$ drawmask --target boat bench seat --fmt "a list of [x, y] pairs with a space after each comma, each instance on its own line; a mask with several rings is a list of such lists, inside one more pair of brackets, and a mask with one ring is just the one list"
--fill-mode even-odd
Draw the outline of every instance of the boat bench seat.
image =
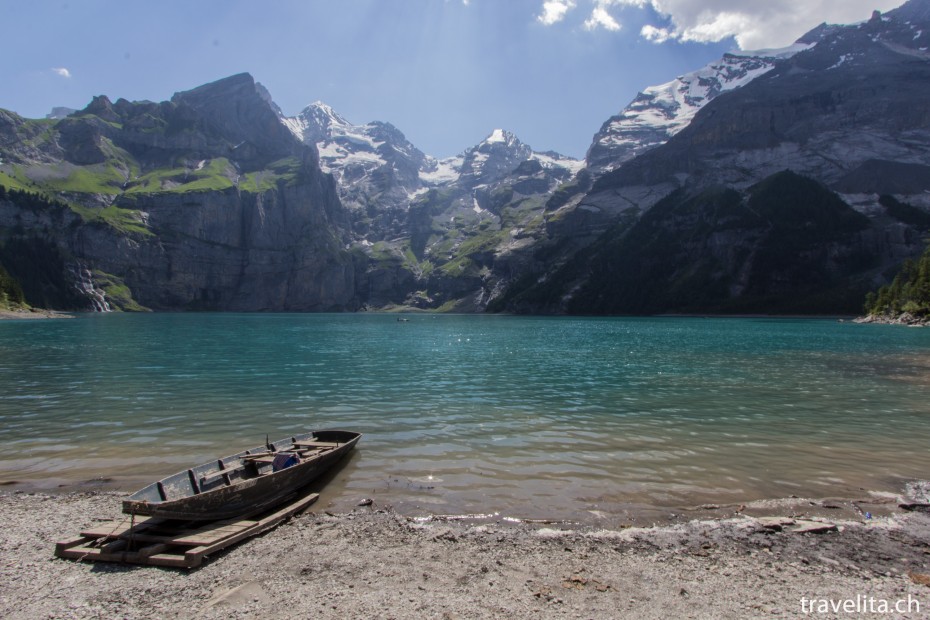
[[234, 468], [229, 468], [231, 469], [220, 470], [203, 474], [200, 477], [201, 483], [208, 482], [216, 478], [225, 475], [231, 476], [238, 471], [241, 475], [241, 470]]
[[307, 440], [305, 441], [300, 441], [294, 442], [293, 446], [300, 447], [325, 448], [334, 448], [340, 445], [338, 442], [329, 442], [313, 441]]
[[243, 459], [255, 463], [272, 463], [275, 457], [273, 455], [263, 456], [247, 457], [243, 457]]

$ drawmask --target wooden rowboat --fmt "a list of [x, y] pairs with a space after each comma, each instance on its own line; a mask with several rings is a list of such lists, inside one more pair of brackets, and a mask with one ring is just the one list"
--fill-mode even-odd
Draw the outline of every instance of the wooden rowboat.
[[145, 487], [123, 501], [123, 513], [182, 520], [209, 521], [234, 518], [267, 510], [296, 494], [354, 448], [362, 434], [350, 431], [326, 430], [313, 432], [280, 440], [247, 450], [174, 474]]

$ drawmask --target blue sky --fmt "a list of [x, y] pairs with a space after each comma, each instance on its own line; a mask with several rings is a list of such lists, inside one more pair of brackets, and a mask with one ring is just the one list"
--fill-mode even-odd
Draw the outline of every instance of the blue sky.
[[451, 156], [480, 141], [498, 126], [511, 131], [536, 150], [554, 150], [581, 158], [602, 123], [625, 106], [642, 89], [703, 66], [733, 48], [777, 47], [787, 44], [822, 21], [845, 23], [869, 18], [872, 8], [888, 10], [901, 2], [892, 0], [455, 0], [271, 0], [265, 1], [213, 0], [145, 2], [100, 0], [37, 1], [0, 0], [3, 22], [0, 106], [31, 118], [44, 117], [53, 106], [84, 107], [94, 95], [161, 101], [175, 93], [236, 73], [249, 72], [266, 87], [286, 115], [295, 115], [308, 103], [322, 99], [354, 124], [378, 120], [394, 123], [420, 150], [438, 157]]

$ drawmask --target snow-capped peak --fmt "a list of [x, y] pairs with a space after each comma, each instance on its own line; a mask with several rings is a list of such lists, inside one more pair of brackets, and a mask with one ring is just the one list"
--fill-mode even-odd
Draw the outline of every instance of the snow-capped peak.
[[513, 138], [512, 134], [510, 134], [502, 129], [496, 128], [492, 132], [483, 142], [488, 143], [507, 142], [509, 138]]
[[327, 104], [316, 100], [295, 117], [282, 120], [305, 144], [314, 144], [318, 151], [321, 170], [336, 177], [343, 200], [351, 205], [368, 203], [359, 196], [378, 195], [383, 202], [403, 201], [421, 189], [420, 171], [429, 165], [426, 156], [412, 145], [400, 131], [391, 124], [375, 121], [362, 125], [352, 124]]
[[353, 125], [340, 115], [330, 106], [320, 101], [316, 101], [306, 107], [296, 118], [302, 130], [302, 139], [306, 142], [316, 142], [336, 134], [351, 132]]
[[329, 125], [347, 126], [351, 124], [337, 113], [332, 107], [325, 103], [319, 100], [307, 105], [301, 114], [303, 116], [312, 116], [325, 122]]
[[295, 136], [305, 143], [314, 143], [327, 138], [333, 134], [343, 132], [353, 126], [342, 117], [330, 106], [321, 101], [317, 101], [308, 105], [295, 117], [282, 117], [282, 121]]
[[606, 173], [642, 153], [663, 143], [690, 124], [697, 112], [720, 94], [741, 87], [772, 69], [780, 61], [812, 47], [813, 43], [799, 42], [784, 48], [749, 51], [735, 51], [727, 53], [721, 59], [698, 70], [678, 77], [667, 83], [646, 88], [621, 112], [607, 121], [596, 135], [586, 157], [588, 168], [596, 174]]
[[477, 145], [465, 152], [473, 150], [484, 151], [488, 149], [516, 149], [518, 150], [528, 148], [512, 133], [503, 129], [496, 128], [483, 140]]

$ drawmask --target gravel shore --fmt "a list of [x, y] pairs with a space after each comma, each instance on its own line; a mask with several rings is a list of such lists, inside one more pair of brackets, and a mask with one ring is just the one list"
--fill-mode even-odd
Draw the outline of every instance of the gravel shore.
[[62, 318], [73, 318], [73, 315], [58, 311], [39, 309], [32, 309], [30, 310], [0, 310], [0, 320], [5, 320], [10, 319], [14, 320], [25, 319], [39, 319]]
[[[805, 614], [802, 605], [858, 605], [861, 610], [904, 602], [898, 612], [874, 617], [926, 618], [930, 607], [930, 513], [899, 508], [900, 501], [926, 501], [925, 484], [905, 497], [847, 501], [794, 499], [736, 507], [702, 507], [720, 516], [685, 520], [678, 524], [607, 531], [587, 525], [491, 522], [475, 523], [437, 519], [411, 519], [375, 504], [334, 516], [318, 505], [269, 532], [210, 558], [201, 568], [191, 571], [63, 560], [53, 557], [54, 542], [75, 536], [80, 529], [119, 517], [121, 494], [112, 492], [49, 494], [16, 492], [0, 494], [4, 531], [0, 543], [0, 618], [516, 618], [539, 617], [594, 618], [826, 618], [873, 617], [868, 614], [837, 612]], [[828, 520], [817, 513], [837, 515]]]

